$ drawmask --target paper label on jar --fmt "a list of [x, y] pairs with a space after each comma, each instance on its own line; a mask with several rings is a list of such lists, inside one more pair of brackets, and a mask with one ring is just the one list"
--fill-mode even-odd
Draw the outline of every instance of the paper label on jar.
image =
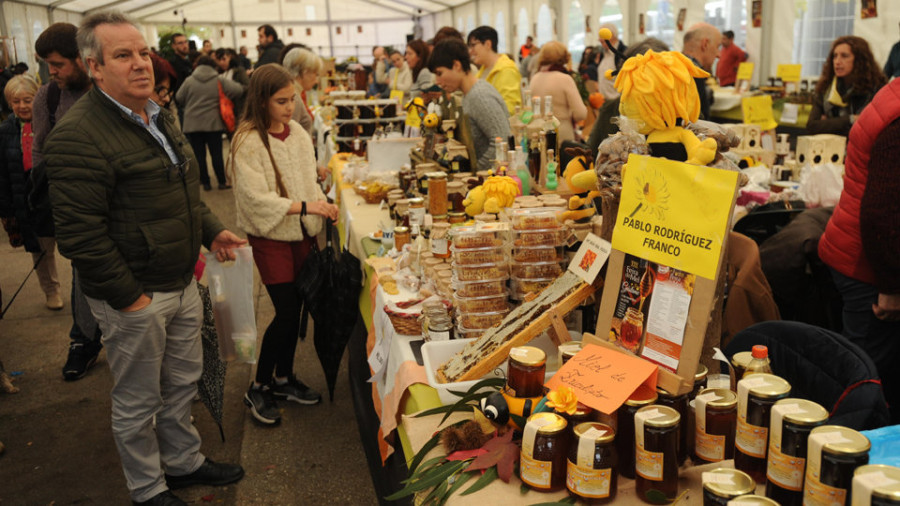
[[803, 490], [803, 480], [806, 459], [801, 457], [794, 457], [783, 454], [779, 449], [770, 445], [767, 461], [767, 479], [781, 488], [798, 492]]
[[442, 238], [438, 239], [434, 238], [431, 238], [431, 249], [432, 253], [436, 256], [445, 257], [449, 255], [449, 242], [447, 238]]
[[705, 432], [706, 428], [706, 407], [707, 403], [713, 401], [721, 399], [719, 395], [714, 392], [709, 392], [697, 396], [694, 400], [695, 406], [696, 427], [698, 432]]
[[821, 463], [822, 447], [826, 444], [831, 443], [836, 443], [849, 442], [849, 440], [843, 437], [840, 431], [822, 431], [811, 433], [808, 439], [807, 468], [807, 481], [810, 476], [818, 480]]
[[695, 451], [696, 455], [705, 460], [711, 462], [718, 462], [724, 460], [725, 456], [725, 436], [721, 435], [713, 435], [700, 431], [698, 426], [695, 439]]
[[522, 454], [533, 458], [533, 449], [537, 433], [540, 428], [553, 422], [543, 418], [536, 418], [538, 419], [528, 421], [523, 432], [522, 447]]
[[410, 225], [413, 226], [415, 225], [420, 226], [424, 225], [425, 213], [425, 207], [418, 208], [414, 208], [410, 207], [409, 209]]
[[887, 476], [881, 471], [877, 471], [868, 473], [855, 475], [852, 482], [852, 488], [851, 506], [869, 506], [871, 501], [872, 492], [877, 488], [884, 487], [897, 484], [899, 482]]
[[635, 435], [636, 445], [643, 448], [644, 442], [644, 425], [645, 421], [665, 416], [657, 409], [649, 409], [644, 411], [638, 411], [635, 415]]
[[635, 464], [635, 469], [637, 474], [646, 479], [653, 481], [663, 481], [663, 476], [664, 453], [660, 452], [654, 452], [646, 451], [642, 446], [636, 447]]
[[448, 341], [450, 338], [450, 331], [437, 331], [429, 329], [428, 332], [429, 339], [432, 341]]
[[771, 408], [770, 415], [770, 428], [769, 447], [774, 449], [781, 450], [782, 442], [783, 419], [785, 415], [803, 413], [807, 412], [797, 403], [777, 403]]
[[607, 431], [595, 428], [591, 428], [583, 433], [579, 439], [577, 453], [577, 462], [578, 466], [587, 467], [593, 467], [594, 463], [594, 458], [596, 446], [596, 439], [601, 437], [607, 433]]
[[823, 506], [842, 505], [846, 503], [847, 490], [833, 487], [823, 484], [816, 478], [807, 475], [806, 482], [804, 486], [803, 502], [804, 506]]
[[768, 428], [757, 426], [747, 423], [744, 419], [739, 417], [737, 421], [737, 427], [735, 440], [737, 449], [747, 455], [759, 458], [766, 458], [766, 448], [768, 441]]
[[738, 389], [738, 417], [746, 419], [747, 413], [747, 407], [749, 391], [754, 388], [765, 386], [770, 386], [767, 378], [757, 375], [750, 375], [752, 376], [740, 380], [737, 385]]
[[520, 468], [520, 476], [523, 482], [533, 487], [540, 488], [550, 488], [551, 484], [552, 468], [552, 462], [548, 461], [541, 461], [533, 459], [530, 455], [525, 455], [524, 448], [521, 455]]
[[595, 469], [574, 464], [570, 461], [567, 461], [567, 478], [566, 483], [568, 490], [582, 497], [599, 499], [609, 497], [610, 493], [612, 474], [612, 469]]
[[735, 483], [732, 475], [727, 473], [707, 472], [703, 472], [701, 476], [701, 481], [704, 485], [708, 483], [720, 484], [735, 485]]

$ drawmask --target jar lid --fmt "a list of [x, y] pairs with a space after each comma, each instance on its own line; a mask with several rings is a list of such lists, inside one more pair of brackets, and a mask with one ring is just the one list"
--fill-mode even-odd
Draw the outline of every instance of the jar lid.
[[432, 229], [445, 229], [449, 231], [450, 225], [447, 221], [448, 217], [445, 213], [445, 215], [437, 215], [433, 216]]
[[708, 388], [702, 390], [697, 396], [714, 393], [718, 398], [714, 400], [707, 401], [707, 407], [716, 410], [725, 410], [734, 408], [737, 404], [737, 394], [729, 389], [727, 388]]
[[[894, 500], [895, 501], [900, 500], [900, 468], [892, 466], [880, 464], [871, 464], [858, 467], [854, 472], [854, 482], [859, 481], [863, 481], [867, 488], [871, 487], [872, 491], [872, 497]], [[867, 475], [874, 475], [866, 479], [859, 479]]]
[[465, 183], [461, 181], [457, 180], [452, 181], [448, 182], [448, 189], [458, 190], [460, 189], [464, 189], [465, 185]]
[[450, 218], [454, 218], [465, 217], [467, 213], [463, 212], [449, 212], [448, 215]]
[[415, 205], [420, 204], [424, 205], [424, 198], [420, 197], [414, 197], [409, 199], [408, 198], [410, 206], [411, 205]]
[[871, 444], [868, 438], [859, 432], [846, 427], [834, 425], [823, 425], [813, 429], [809, 436], [822, 432], [839, 433], [839, 437], [835, 437], [836, 441], [825, 443], [821, 452], [833, 455], [851, 456], [863, 454], [870, 450]]
[[828, 419], [829, 415], [828, 411], [819, 404], [809, 400], [793, 398], [778, 400], [775, 405], [784, 404], [794, 404], [798, 406], [791, 412], [784, 414], [783, 418], [785, 422], [789, 422], [793, 424], [805, 426], [818, 425], [824, 422]]
[[562, 344], [558, 347], [560, 352], [563, 357], [571, 357], [573, 356], [583, 349], [583, 341], [571, 341]]
[[716, 496], [724, 498], [732, 498], [743, 495], [751, 494], [755, 491], [756, 485], [755, 481], [747, 474], [737, 469], [723, 468], [719, 468], [712, 471], [702, 473], [703, 489]]
[[542, 412], [531, 415], [527, 420], [526, 426], [533, 424], [538, 424], [537, 433], [541, 435], [550, 435], [558, 433], [564, 430], [568, 426], [566, 419], [559, 415], [549, 412]]
[[789, 394], [791, 389], [791, 384], [782, 378], [772, 374], [762, 373], [755, 373], [749, 378], [765, 378], [764, 383], [750, 388], [749, 393], [754, 396], [759, 398], [768, 399], [780, 398]]
[[752, 358], [757, 358], [761, 359], [768, 358], [768, 350], [767, 346], [763, 345], [755, 345], [752, 347], [751, 354]]
[[708, 377], [709, 370], [704, 364], [700, 363], [695, 374], [694, 379], [695, 383], [703, 380]]
[[546, 360], [546, 353], [539, 348], [530, 346], [511, 347], [509, 354], [510, 359], [515, 361], [520, 364], [527, 366], [539, 366], [545, 364]]
[[732, 504], [740, 506], [780, 506], [779, 503], [766, 497], [751, 494], [749, 495], [745, 495], [732, 499], [728, 504]]
[[588, 438], [593, 439], [595, 443], [611, 443], [615, 438], [615, 431], [611, 426], [597, 422], [585, 422], [577, 425], [574, 429], [575, 438]]
[[637, 417], [639, 413], [645, 413], [656, 410], [659, 413], [651, 418], [646, 418], [643, 423], [646, 427], [663, 428], [676, 426], [679, 422], [681, 417], [676, 409], [665, 406], [655, 404], [654, 405], [646, 406], [638, 410], [635, 416]]
[[646, 406], [655, 403], [658, 397], [656, 391], [642, 384], [629, 397], [625, 402], [626, 405], [631, 406]]
[[409, 233], [409, 227], [403, 226], [398, 226], [394, 228], [394, 233], [396, 234], [400, 234]]
[[576, 409], [573, 416], [584, 416], [588, 415], [594, 411], [594, 409], [577, 401], [576, 405]]
[[732, 356], [731, 363], [734, 367], [741, 367], [746, 368], [749, 363], [752, 359], [752, 353], [749, 351], [746, 351], [737, 353]]
[[674, 395], [670, 393], [661, 387], [657, 386], [657, 390], [658, 398], [664, 398], [668, 400], [674, 400], [682, 398], [687, 396], [687, 393], [679, 395]]
[[447, 177], [447, 173], [441, 171], [437, 171], [433, 172], [429, 172], [424, 175], [430, 179], [438, 179], [442, 178], [446, 179]]

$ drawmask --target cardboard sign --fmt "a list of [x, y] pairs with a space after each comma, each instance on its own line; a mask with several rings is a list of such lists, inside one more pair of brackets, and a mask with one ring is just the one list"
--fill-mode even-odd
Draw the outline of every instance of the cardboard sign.
[[758, 96], [746, 97], [742, 99], [742, 108], [744, 123], [751, 123], [759, 125], [763, 131], [773, 129], [777, 126], [774, 116], [772, 105], [772, 97], [769, 95], [760, 95]]
[[581, 246], [573, 259], [569, 264], [568, 270], [579, 276], [588, 284], [592, 284], [601, 269], [606, 262], [611, 251], [611, 244], [590, 232], [583, 241]]
[[777, 67], [777, 71], [776, 76], [782, 79], [782, 82], [797, 82], [801, 81], [802, 68], [802, 64], [779, 64]]
[[720, 255], [726, 235], [736, 188], [738, 173], [652, 157], [633, 154], [629, 156], [623, 182], [619, 212], [612, 239], [613, 248], [653, 262], [715, 280]]
[[573, 389], [579, 402], [607, 414], [615, 412], [640, 385], [644, 384], [652, 389], [656, 389], [658, 370], [656, 366], [640, 359], [600, 346], [588, 344], [565, 364], [545, 385], [552, 390], [564, 385]]
[[752, 79], [754, 68], [754, 63], [750, 62], [741, 62], [738, 67], [736, 78], [738, 80], [748, 80]]

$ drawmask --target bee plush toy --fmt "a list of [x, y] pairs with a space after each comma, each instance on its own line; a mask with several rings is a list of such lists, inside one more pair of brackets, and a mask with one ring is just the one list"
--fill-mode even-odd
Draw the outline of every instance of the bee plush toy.
[[563, 175], [570, 190], [575, 194], [569, 199], [568, 210], [561, 215], [561, 221], [572, 220], [580, 223], [590, 221], [590, 218], [596, 214], [596, 208], [590, 204], [600, 195], [597, 182], [598, 178], [593, 165], [593, 157], [590, 149], [573, 147], [567, 148], [566, 153], [572, 156], [565, 169]]

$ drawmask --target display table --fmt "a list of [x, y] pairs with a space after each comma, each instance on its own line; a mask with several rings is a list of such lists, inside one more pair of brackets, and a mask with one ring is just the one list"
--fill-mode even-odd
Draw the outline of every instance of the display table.
[[[734, 94], [732, 88], [715, 90], [714, 95], [714, 101], [710, 108], [710, 113], [713, 120], [731, 123], [743, 123], [743, 114], [741, 103], [743, 96]], [[811, 108], [811, 104], [798, 104], [799, 111], [796, 123], [789, 123], [781, 121], [784, 105], [788, 99], [782, 98], [773, 98], [773, 115], [779, 129], [796, 129], [805, 130]]]

